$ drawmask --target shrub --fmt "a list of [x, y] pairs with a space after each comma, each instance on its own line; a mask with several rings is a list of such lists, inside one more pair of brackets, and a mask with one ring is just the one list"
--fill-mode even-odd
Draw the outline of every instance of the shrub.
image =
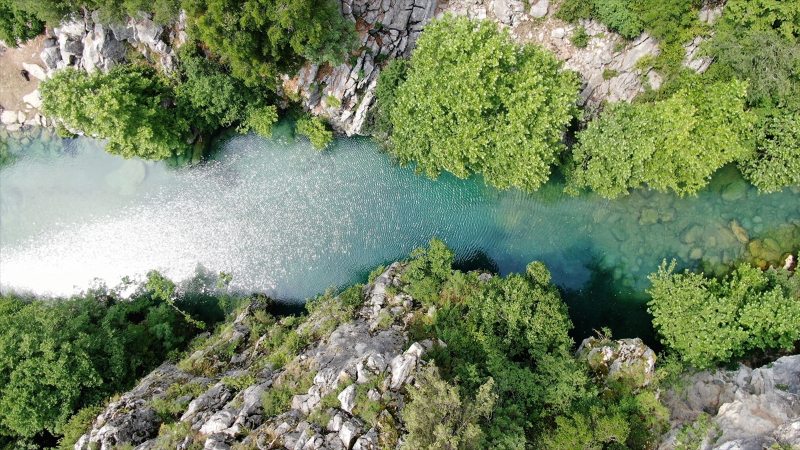
[[60, 427], [59, 431], [63, 435], [59, 441], [59, 449], [64, 450], [72, 450], [80, 437], [91, 430], [91, 426], [96, 418], [105, 408], [98, 405], [85, 407], [81, 409], [71, 417], [64, 425]]
[[429, 22], [412, 55], [407, 80], [397, 88], [395, 104], [390, 113], [393, 131], [390, 141], [391, 152], [404, 165], [415, 161], [417, 170], [435, 179], [443, 169], [463, 179], [474, 173], [482, 173], [486, 182], [501, 189], [517, 188], [532, 192], [548, 179], [551, 167], [562, 149], [561, 134], [575, 113], [575, 102], [578, 91], [577, 79], [572, 72], [561, 70], [562, 64], [549, 52], [539, 47], [517, 45], [491, 21], [473, 22], [466, 17], [447, 17]]
[[343, 55], [351, 49], [355, 40], [354, 24], [342, 16], [336, 3], [330, 0], [293, 0], [286, 2], [270, 0], [186, 0], [183, 5], [193, 26], [189, 29], [191, 33], [205, 43], [229, 65], [234, 76], [243, 80], [249, 85], [264, 85], [274, 89], [278, 75], [296, 70], [307, 59], [317, 64], [329, 63], [334, 66], [344, 62]]
[[712, 173], [723, 165], [752, 155], [753, 148], [748, 136], [752, 129], [755, 117], [743, 109], [746, 84], [735, 81], [729, 83], [717, 83], [704, 87], [687, 87], [666, 100], [652, 103], [631, 105], [624, 102], [611, 105], [600, 118], [590, 122], [586, 130], [577, 134], [578, 144], [573, 148], [572, 163], [567, 167], [568, 191], [574, 193], [580, 188], [589, 187], [601, 195], [611, 198], [624, 194], [631, 188], [637, 188], [645, 184], [652, 189], [663, 191], [671, 189], [680, 194], [693, 194], [706, 185]]
[[590, 37], [587, 33], [585, 28], [582, 24], [575, 29], [571, 38], [573, 45], [579, 48], [583, 48], [587, 47]]
[[184, 116], [190, 119], [192, 125], [201, 130], [209, 132], [240, 123], [239, 130], [245, 132], [251, 129], [264, 136], [270, 136], [273, 124], [277, 119], [277, 112], [275, 106], [265, 104], [270, 93], [264, 89], [247, 87], [244, 82], [230, 75], [228, 68], [217, 61], [204, 56], [196, 45], [190, 43], [182, 47], [180, 54], [180, 62], [175, 90], [175, 96]]
[[40, 88], [43, 104], [42, 109], [45, 114], [61, 119], [68, 126], [108, 140], [106, 151], [126, 158], [137, 157], [144, 159], [163, 159], [184, 151], [187, 146], [184, 137], [189, 129], [189, 124], [179, 113], [178, 109], [170, 106], [172, 92], [166, 80], [148, 66], [130, 65], [114, 67], [108, 74], [97, 71], [91, 74], [76, 69], [67, 69], [56, 72], [53, 77], [41, 82]]
[[791, 348], [800, 336], [800, 282], [783, 269], [777, 271], [773, 269], [763, 272], [759, 269], [744, 265], [737, 268], [729, 277], [720, 281], [687, 271], [683, 274], [673, 274], [675, 262], [667, 266], [666, 260], [656, 273], [649, 275], [654, 287], [647, 292], [652, 296], [648, 310], [653, 316], [653, 324], [665, 346], [678, 352], [684, 361], [701, 369], [741, 356], [747, 351], [783, 348]]
[[744, 176], [762, 192], [771, 192], [778, 191], [787, 186], [800, 185], [800, 112], [794, 114], [790, 113], [767, 117], [761, 125], [756, 143], [756, 153], [750, 158], [740, 161], [739, 166]]
[[426, 369], [418, 373], [419, 387], [409, 387], [410, 402], [404, 407], [403, 415], [408, 433], [403, 449], [412, 449], [429, 450], [446, 448], [453, 449], [474, 449], [483, 448], [482, 443], [483, 434], [478, 421], [489, 419], [495, 407], [497, 395], [494, 391], [494, 382], [491, 378], [479, 388], [474, 399], [463, 398], [459, 388], [451, 385], [441, 379], [435, 369]]
[[40, 20], [33, 14], [21, 9], [11, 0], [0, 0], [0, 39], [8, 45], [12, 47], [16, 46], [17, 42], [24, 43], [40, 34], [44, 31], [44, 22]]
[[317, 116], [312, 117], [307, 115], [298, 120], [296, 124], [296, 133], [298, 134], [307, 136], [315, 149], [320, 150], [328, 146], [333, 139], [333, 133], [328, 127], [324, 119]]
[[[100, 403], [107, 395], [123, 390], [163, 361], [171, 352], [182, 349], [196, 330], [188, 325], [178, 312], [159, 298], [141, 290], [129, 300], [122, 301], [117, 291], [101, 288], [66, 299], [23, 302], [12, 296], [0, 297], [0, 419], [2, 434], [23, 437], [33, 436], [46, 430], [57, 435], [75, 412], [82, 408]], [[65, 430], [75, 431], [76, 421]]]

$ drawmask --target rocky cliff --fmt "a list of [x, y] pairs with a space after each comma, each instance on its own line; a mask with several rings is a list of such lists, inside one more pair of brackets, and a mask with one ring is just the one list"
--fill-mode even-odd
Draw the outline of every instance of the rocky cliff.
[[[420, 359], [427, 350], [442, 342], [410, 342], [407, 324], [417, 304], [408, 296], [393, 296], [387, 292], [404, 266], [396, 262], [364, 289], [365, 301], [352, 319], [343, 320], [337, 314], [337, 304], [329, 304], [293, 331], [286, 333], [286, 319], [261, 335], [257, 331], [258, 318], [263, 316], [262, 305], [255, 301], [236, 317], [235, 321], [178, 364], [166, 363], [144, 378], [135, 389], [110, 402], [94, 422], [90, 431], [75, 444], [75, 450], [100, 449], [109, 450], [123, 444], [133, 444], [137, 450], [161, 448], [195, 449], [268, 448], [306, 449], [363, 449], [392, 448], [397, 445], [406, 389], [420, 367], [427, 364]], [[293, 332], [297, 335], [316, 337], [298, 355], [282, 363], [268, 356], [269, 341], [281, 333], [284, 339]], [[282, 354], [283, 346], [271, 354]]]
[[[305, 109], [313, 114], [327, 117], [336, 130], [348, 135], [363, 134], [369, 108], [373, 105], [376, 85], [381, 68], [392, 58], [408, 58], [418, 37], [429, 20], [447, 13], [466, 15], [477, 20], [491, 20], [506, 28], [515, 41], [543, 45], [565, 61], [565, 68], [577, 71], [583, 83], [578, 104], [594, 112], [603, 101], [630, 101], [648, 85], [655, 90], [660, 87], [661, 77], [650, 68], [637, 64], [642, 58], [659, 54], [658, 41], [645, 33], [629, 43], [594, 20], [581, 21], [591, 39], [585, 49], [574, 46], [570, 40], [576, 27], [555, 18], [558, 2], [539, 0], [530, 5], [520, 0], [456, 0], [441, 3], [437, 0], [339, 0], [342, 14], [354, 22], [358, 33], [357, 50], [348, 61], [336, 67], [307, 64], [295, 75], [283, 75], [281, 87], [286, 100], [300, 101]], [[85, 10], [83, 17], [69, 19], [53, 30], [53, 35], [45, 40], [41, 55], [46, 71], [38, 66], [26, 69], [36, 77], [44, 77], [46, 73], [67, 67], [106, 71], [137, 53], [166, 70], [172, 70], [176, 61], [175, 49], [187, 40], [184, 14], [175, 24], [159, 26], [146, 14], [118, 25], [102, 25], [95, 14]], [[25, 125], [46, 125], [51, 124], [38, 112], [41, 102], [35, 90], [26, 96], [28, 115], [20, 121], [19, 111], [6, 110], [1, 122], [15, 131]], [[700, 42], [700, 38], [686, 44], [687, 54], [685, 65], [699, 72], [705, 72], [712, 60], [696, 57]], [[711, 24], [721, 13], [721, 5], [710, 9], [706, 7], [700, 11], [700, 19]]]
[[[269, 325], [262, 301], [254, 300], [227, 325], [195, 345], [195, 350], [178, 363], [165, 363], [142, 380], [134, 389], [111, 400], [75, 445], [75, 450], [129, 448], [139, 450], [162, 449], [357, 449], [397, 448], [402, 445], [403, 413], [409, 386], [418, 382], [415, 377], [427, 363], [422, 358], [433, 346], [447, 346], [445, 342], [428, 340], [413, 342], [409, 328], [413, 313], [422, 307], [413, 298], [396, 290], [404, 265], [396, 262], [363, 289], [364, 302], [352, 315], [343, 313], [342, 298], [324, 300], [298, 327], [294, 317]], [[800, 448], [800, 356], [790, 356], [755, 371], [742, 366], [738, 371], [702, 372], [684, 376], [684, 381], [660, 396], [670, 410], [672, 430], [664, 436], [660, 449], [691, 448], [726, 450], [759, 450], [774, 444]], [[655, 375], [656, 355], [638, 339], [611, 340], [588, 338], [580, 345], [578, 356], [585, 359], [592, 370], [612, 380], [633, 375], [643, 389]]]

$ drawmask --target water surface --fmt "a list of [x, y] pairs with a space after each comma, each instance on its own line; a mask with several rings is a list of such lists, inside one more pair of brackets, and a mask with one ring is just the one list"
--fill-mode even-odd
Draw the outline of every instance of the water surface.
[[414, 175], [413, 169], [396, 167], [366, 138], [340, 138], [326, 151], [315, 152], [307, 141], [294, 140], [283, 126], [272, 141], [253, 135], [237, 135], [222, 142], [222, 150], [204, 165], [174, 169], [160, 163], [125, 160], [104, 153], [102, 143], [91, 139], [8, 141], [19, 161], [0, 169], [0, 286], [43, 293], [68, 294], [88, 286], [96, 276], [113, 285], [124, 276], [141, 276], [153, 268], [176, 280], [189, 279], [199, 272], [226, 272], [233, 275], [232, 289], [248, 292], [263, 292], [280, 299], [300, 301], [332, 285], [343, 286], [363, 280], [374, 267], [407, 256], [410, 251], [437, 236], [453, 248], [462, 261], [494, 266], [502, 274], [522, 271], [531, 260], [545, 261], [555, 282], [565, 290], [579, 334], [610, 324], [618, 337], [650, 334], [645, 302], [646, 277], [665, 258], [676, 258], [686, 268], [704, 262], [711, 270], [742, 256], [748, 247], [731, 232], [731, 221], [738, 221], [751, 238], [772, 233], [795, 237], [800, 196], [790, 190], [764, 196], [741, 180], [734, 167], [723, 169], [699, 196], [684, 198], [641, 190], [614, 202], [588, 193], [575, 198], [562, 193], [563, 184], [556, 179], [532, 196], [518, 191], [501, 192], [486, 186], [479, 176], [464, 181], [443, 173], [438, 182]]

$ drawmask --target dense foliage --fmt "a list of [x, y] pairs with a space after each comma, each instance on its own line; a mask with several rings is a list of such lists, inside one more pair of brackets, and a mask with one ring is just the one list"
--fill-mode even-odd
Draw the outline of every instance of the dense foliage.
[[75, 13], [81, 13], [82, 8], [92, 11], [98, 10], [99, 14], [95, 16], [105, 23], [112, 22], [124, 22], [129, 17], [138, 17], [139, 12], [145, 12], [152, 13], [154, 21], [164, 24], [174, 20], [181, 8], [181, 0], [3, 0], [18, 10], [35, 17], [42, 22], [58, 23], [65, 16]]
[[665, 261], [657, 272], [649, 276], [654, 286], [648, 291], [653, 298], [649, 305], [655, 327], [665, 345], [679, 354], [684, 361], [701, 369], [742, 356], [748, 351], [770, 349], [790, 349], [800, 337], [800, 281], [785, 270], [771, 269], [765, 272], [747, 265], [741, 265], [728, 277], [721, 281], [688, 271], [682, 274], [673, 273], [675, 262], [668, 266]]
[[207, 58], [200, 53], [197, 45], [185, 45], [180, 54], [179, 74], [175, 89], [175, 95], [178, 107], [182, 109], [181, 113], [197, 129], [208, 131], [239, 124], [241, 132], [251, 129], [264, 136], [271, 135], [272, 126], [278, 118], [276, 106], [267, 104], [267, 99], [272, 97], [271, 93], [263, 88], [246, 86], [243, 81], [232, 76], [228, 67], [211, 58]]
[[231, 67], [233, 75], [245, 81], [250, 85], [264, 85], [273, 88], [278, 75], [294, 70], [307, 59], [318, 64], [325, 62], [338, 64], [344, 61], [343, 55], [351, 49], [354, 41], [354, 24], [342, 16], [336, 3], [330, 0], [296, 0], [286, 1], [264, 0], [185, 0], [184, 5], [194, 26], [190, 28], [191, 33], [203, 42], [227, 64]]
[[549, 178], [550, 168], [562, 149], [561, 134], [575, 112], [575, 103], [578, 87], [573, 73], [561, 70], [562, 64], [549, 52], [536, 46], [518, 46], [491, 21], [473, 22], [464, 17], [455, 18], [448, 16], [427, 25], [410, 60], [407, 78], [396, 90], [390, 113], [392, 126], [391, 151], [403, 165], [416, 161], [418, 171], [435, 178], [444, 169], [464, 179], [474, 173], [482, 173], [487, 183], [502, 189], [514, 187], [530, 191], [536, 189]]
[[662, 191], [671, 189], [680, 194], [693, 194], [706, 185], [710, 177], [717, 169], [730, 162], [751, 156], [753, 147], [749, 140], [754, 118], [744, 110], [745, 83], [733, 81], [702, 86], [694, 86], [681, 90], [669, 99], [657, 102], [632, 105], [623, 102], [611, 105], [605, 113], [588, 125], [585, 131], [578, 133], [579, 142], [573, 150], [573, 160], [568, 172], [569, 187], [574, 192], [580, 188], [589, 187], [603, 196], [612, 198], [627, 193], [628, 189], [644, 186]]
[[333, 134], [324, 119], [320, 117], [313, 117], [309, 115], [305, 115], [296, 122], [296, 133], [308, 137], [313, 147], [318, 150], [325, 148], [333, 139]]
[[22, 43], [37, 36], [44, 31], [44, 23], [33, 14], [19, 8], [13, 0], [0, 0], [0, 39], [10, 46], [15, 46], [18, 41]]
[[[481, 283], [477, 274], [452, 270], [453, 252], [435, 238], [429, 248], [415, 250], [399, 287], [434, 312], [416, 316], [412, 326], [414, 338], [436, 337], [447, 343], [447, 347], [434, 347], [429, 354], [439, 371], [422, 375], [432, 384], [413, 391], [406, 426], [416, 448], [490, 448], [513, 449], [539, 444], [552, 449], [601, 448], [603, 444], [618, 443], [620, 448], [648, 448], [665, 423], [663, 408], [650, 390], [636, 390], [622, 382], [607, 389], [594, 383], [587, 365], [572, 354], [573, 342], [566, 332], [572, 327], [566, 308], [544, 265], [539, 262], [530, 263], [524, 275], [512, 274], [505, 278], [495, 277]], [[605, 433], [603, 429], [592, 431], [597, 423], [610, 423], [616, 432]]]
[[780, 191], [784, 186], [800, 185], [800, 111], [793, 113], [779, 114], [765, 119], [761, 123], [757, 138], [756, 145], [757, 152], [753, 157], [740, 161], [739, 166], [744, 176], [761, 191], [766, 192]]
[[166, 79], [149, 66], [140, 65], [116, 66], [106, 74], [98, 71], [91, 74], [75, 69], [67, 69], [56, 72], [53, 77], [43, 81], [40, 85], [44, 113], [49, 116], [61, 118], [68, 127], [80, 129], [89, 135], [94, 135], [107, 140], [106, 151], [128, 158], [136, 156], [145, 159], [164, 159], [186, 148], [185, 134], [189, 131], [189, 123], [180, 113], [179, 109], [172, 106], [171, 89]]
[[69, 417], [82, 407], [96, 404], [111, 394], [127, 389], [139, 378], [186, 345], [189, 338], [199, 330], [187, 322], [173, 306], [141, 286], [129, 300], [121, 299], [119, 289], [100, 287], [67, 299], [23, 301], [12, 294], [0, 298], [0, 436], [26, 438], [47, 431], [55, 435], [60, 434]]

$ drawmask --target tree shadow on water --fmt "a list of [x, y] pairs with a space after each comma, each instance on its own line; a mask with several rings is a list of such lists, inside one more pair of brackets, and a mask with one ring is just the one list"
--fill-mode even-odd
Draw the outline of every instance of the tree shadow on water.
[[[560, 288], [563, 298], [569, 309], [569, 313], [574, 325], [570, 333], [578, 345], [585, 338], [595, 335], [595, 331], [605, 327], [611, 328], [615, 339], [638, 337], [654, 351], [661, 352], [662, 346], [656, 338], [652, 325], [652, 317], [647, 311], [647, 302], [651, 299], [646, 293], [623, 285], [622, 278], [614, 279], [614, 267], [604, 268], [596, 261], [586, 266], [591, 272], [590, 279], [578, 290]], [[624, 267], [620, 267], [624, 273]]]

